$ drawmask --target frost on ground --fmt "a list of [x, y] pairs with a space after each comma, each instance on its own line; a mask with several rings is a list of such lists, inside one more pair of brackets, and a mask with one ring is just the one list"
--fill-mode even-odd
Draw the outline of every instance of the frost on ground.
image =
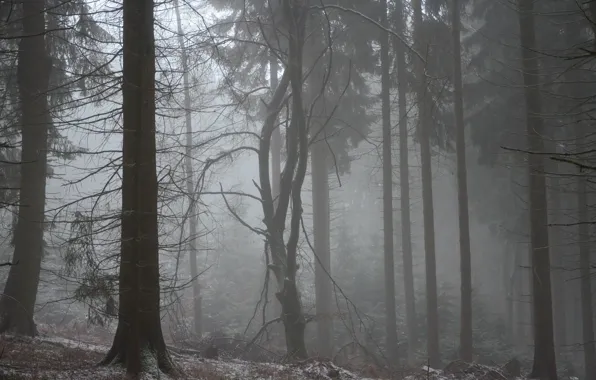
[[[61, 338], [41, 338], [29, 339], [5, 335], [0, 337], [0, 379], [15, 380], [70, 380], [79, 379], [100, 380], [123, 379], [124, 371], [117, 367], [97, 367], [96, 363], [101, 360], [108, 347]], [[225, 361], [207, 360], [189, 355], [172, 354], [174, 359], [180, 370], [180, 379], [212, 380], [366, 380], [366, 379], [329, 363], [311, 360], [293, 364], [274, 364], [258, 363], [235, 360]], [[156, 374], [149, 374], [143, 379], [148, 380], [158, 379], [167, 380], [167, 376]]]
[[[31, 339], [0, 335], [0, 379], [15, 380], [72, 380], [77, 379], [101, 380], [124, 379], [124, 369], [117, 367], [100, 367], [96, 365], [107, 351], [108, 347], [96, 344], [62, 338], [48, 337]], [[172, 355], [180, 373], [178, 379], [211, 380], [373, 380], [345, 370], [327, 362], [312, 360], [289, 364], [260, 363], [237, 360], [209, 360], [200, 358], [182, 350], [173, 350]], [[519, 362], [513, 360], [502, 368], [498, 368], [456, 361], [451, 363], [442, 370], [431, 369], [427, 367], [397, 373], [391, 378], [403, 380], [515, 380], [519, 375]], [[150, 369], [143, 380], [170, 380], [162, 374], [154, 373]]]

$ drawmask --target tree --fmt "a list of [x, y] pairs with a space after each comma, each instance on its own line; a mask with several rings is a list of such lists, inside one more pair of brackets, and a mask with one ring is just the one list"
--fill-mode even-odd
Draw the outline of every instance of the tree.
[[539, 153], [544, 151], [543, 132], [543, 121], [541, 115], [541, 104], [539, 82], [538, 55], [535, 50], [536, 44], [534, 18], [534, 5], [532, 0], [518, 0], [519, 23], [526, 115], [526, 124], [529, 154], [528, 163], [530, 213], [530, 235], [532, 274], [533, 311], [534, 329], [534, 363], [530, 377], [535, 378], [556, 380], [557, 376], [553, 329], [553, 320], [550, 263], [548, 239], [548, 217], [545, 174], [543, 158]]
[[[158, 193], [156, 166], [155, 91], [155, 54], [153, 1], [137, 0], [125, 0], [123, 4], [123, 107], [123, 145], [121, 241], [121, 255], [120, 260], [118, 325], [112, 346], [102, 364], [125, 364], [128, 374], [135, 377], [150, 368], [158, 368], [165, 372], [173, 372], [173, 365], [167, 351], [161, 329], [157, 209]], [[146, 354], [156, 360], [156, 365], [146, 361]]]
[[186, 179], [186, 184], [189, 201], [188, 222], [189, 220], [189, 252], [190, 269], [193, 297], [193, 311], [194, 333], [197, 337], [202, 337], [202, 309], [200, 285], [198, 278], [197, 260], [198, 248], [197, 250], [198, 223], [196, 209], [197, 200], [193, 176], [192, 153], [193, 140], [192, 137], [192, 121], [190, 92], [189, 71], [187, 55], [180, 15], [179, 2], [175, 0], [174, 3], [176, 15], [177, 23], [179, 46], [181, 51], [181, 55], [183, 75], [185, 117], [186, 131], [185, 163]]
[[[589, 217], [588, 213], [589, 207], [587, 196], [587, 174], [582, 172], [580, 167], [580, 172], [577, 177], [577, 193], [578, 231], [580, 258], [580, 280], [582, 327], [585, 379], [593, 379], [596, 375], [596, 347], [594, 341], [593, 305], [592, 298], [590, 244], [589, 221]], [[581, 151], [586, 139], [585, 127], [579, 124], [576, 128], [576, 144], [579, 152]]]
[[[363, 78], [364, 73], [373, 71], [370, 58], [362, 59], [361, 54], [371, 50], [369, 41], [356, 38], [356, 32], [366, 36], [365, 30], [356, 30], [351, 24], [352, 16], [344, 14], [332, 15], [322, 12], [311, 15], [308, 29], [312, 34], [305, 48], [306, 65], [312, 70], [306, 82], [308, 91], [305, 101], [310, 106], [309, 123], [311, 158], [312, 195], [313, 203], [313, 226], [315, 262], [315, 280], [319, 354], [328, 357], [332, 356], [333, 321], [332, 317], [333, 305], [332, 297], [330, 236], [331, 232], [330, 213], [329, 172], [344, 173], [349, 170], [349, 142], [356, 146], [367, 133], [372, 120], [367, 111], [366, 105], [371, 103], [368, 86]], [[348, 75], [339, 75], [335, 72], [337, 67], [350, 67]], [[359, 8], [365, 6], [367, 2], [361, 1], [353, 3]], [[350, 54], [351, 49], [357, 53]]]
[[[426, 280], [427, 324], [427, 348], [430, 367], [438, 368], [440, 364], [437, 285], [436, 268], [434, 217], [432, 187], [431, 153], [430, 142], [430, 113], [431, 109], [424, 63], [421, 59], [417, 59], [415, 63], [416, 76], [418, 83], [416, 87], [416, 96], [418, 111], [418, 132], [420, 143], [422, 170], [422, 188], [423, 208]], [[423, 33], [422, 4], [421, 0], [413, 0], [412, 5], [414, 12], [414, 43], [418, 52], [427, 51], [428, 37]]]
[[[391, 128], [390, 109], [390, 81], [389, 68], [390, 64], [389, 57], [389, 39], [387, 31], [381, 31], [380, 43], [381, 53], [381, 87], [382, 114], [383, 174], [383, 212], [384, 256], [385, 306], [386, 348], [390, 363], [397, 358], [396, 308], [395, 301], [395, 284], [393, 228], [393, 177]], [[384, 27], [388, 28], [388, 11], [387, 0], [381, 0], [383, 11], [381, 17], [381, 22]]]
[[[304, 336], [306, 320], [302, 310], [301, 300], [296, 278], [297, 270], [298, 243], [302, 218], [302, 206], [301, 191], [306, 173], [308, 158], [308, 138], [302, 98], [303, 82], [302, 52], [305, 35], [305, 24], [309, 8], [303, 2], [296, 0], [283, 0], [282, 4], [288, 38], [288, 59], [286, 68], [272, 99], [267, 108], [267, 115], [262, 128], [258, 151], [260, 190], [266, 230], [266, 241], [271, 253], [271, 263], [269, 268], [277, 280], [278, 291], [276, 296], [282, 308], [281, 318], [285, 331], [287, 354], [293, 358], [306, 358], [307, 354]], [[271, 138], [288, 86], [291, 88], [292, 97], [291, 104], [291, 120], [287, 132], [286, 145], [287, 157], [282, 174], [277, 207], [274, 206], [269, 168], [269, 161]], [[288, 240], [284, 243], [285, 222], [291, 201], [291, 209], [290, 228]]]
[[[305, 103], [309, 112], [309, 146], [311, 150], [311, 164], [315, 277], [319, 354], [330, 357], [332, 348], [332, 293], [330, 257], [329, 171], [342, 174], [348, 171], [350, 166], [349, 148], [358, 144], [368, 133], [370, 125], [374, 119], [367, 110], [373, 103], [365, 73], [374, 71], [375, 61], [369, 58], [374, 54], [371, 41], [365, 32], [367, 24], [353, 22], [360, 18], [352, 14], [338, 14], [310, 9], [308, 27], [310, 32], [305, 45], [305, 65], [308, 76], [305, 81]], [[230, 70], [229, 82], [238, 83], [240, 88], [249, 87], [247, 93], [264, 82], [268, 65], [272, 82], [277, 66], [278, 57], [283, 56], [287, 46], [286, 37], [278, 30], [284, 26], [280, 19], [279, 2], [262, 0], [235, 2], [210, 0], [216, 7], [232, 11], [224, 19], [220, 28], [224, 32], [233, 32], [239, 39], [252, 42], [245, 44], [235, 44], [224, 50], [223, 56], [234, 58], [222, 60]], [[376, 0], [353, 0], [346, 3], [356, 9], [369, 11], [372, 5], [379, 5]], [[272, 175], [275, 181], [278, 151], [277, 136], [275, 131], [271, 142], [272, 154]], [[325, 0], [320, 5], [334, 4], [335, 0]], [[348, 72], [336, 69], [339, 67], [351, 67]]]
[[[399, 133], [399, 144], [400, 200], [401, 222], [401, 235], [404, 277], [404, 286], [406, 302], [406, 317], [408, 344], [408, 363], [413, 366], [414, 360], [415, 346], [417, 338], [413, 267], [411, 233], [410, 200], [408, 149], [408, 125], [407, 104], [408, 74], [406, 64], [406, 48], [401, 41], [394, 41], [394, 48], [396, 56], [398, 97]], [[406, 30], [406, 18], [404, 14], [404, 7], [403, 0], [395, 0], [395, 20], [397, 24], [397, 32], [404, 38]]]
[[1, 313], [0, 331], [9, 331], [25, 335], [34, 335], [36, 331], [33, 316], [43, 249], [45, 190], [47, 171], [48, 133], [51, 120], [47, 95], [49, 85], [52, 62], [47, 52], [45, 36], [45, 0], [29, 0], [22, 3], [22, 36], [19, 43], [17, 74], [17, 80], [19, 91], [22, 139], [22, 157], [20, 185], [20, 198], [15, 236], [15, 249], [13, 261], [18, 264], [11, 267], [0, 306]]
[[465, 133], [462, 78], [461, 65], [461, 52], [460, 31], [461, 27], [460, 14], [460, 0], [452, 0], [452, 7], [451, 11], [452, 21], [453, 55], [453, 74], [456, 141], [458, 193], [460, 258], [461, 264], [461, 303], [460, 346], [460, 359], [469, 362], [473, 362], [472, 319], [472, 286], [470, 240], [469, 227], [468, 197], [466, 159]]

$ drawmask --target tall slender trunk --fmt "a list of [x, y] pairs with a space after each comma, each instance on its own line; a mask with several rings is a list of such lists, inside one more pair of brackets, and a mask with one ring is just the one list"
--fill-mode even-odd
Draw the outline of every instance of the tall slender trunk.
[[323, 140], [313, 143], [311, 149], [312, 192], [313, 208], [314, 249], [317, 256], [315, 264], [315, 277], [317, 324], [318, 352], [322, 357], [331, 358], [333, 346], [332, 337], [333, 326], [332, 311], [332, 288], [330, 278], [330, 236], [329, 185], [327, 165], [327, 143]]
[[[308, 136], [303, 105], [303, 49], [305, 34], [305, 23], [308, 8], [305, 3], [288, 0], [282, 1], [285, 18], [284, 22], [288, 27], [288, 65], [267, 108], [267, 116], [262, 126], [258, 152], [259, 166], [259, 177], [262, 200], [261, 204], [268, 233], [267, 241], [272, 253], [272, 263], [269, 268], [276, 277], [279, 288], [276, 296], [282, 307], [281, 317], [284, 325], [287, 353], [290, 358], [307, 358], [307, 353], [304, 336], [306, 322], [302, 309], [301, 300], [296, 277], [297, 269], [297, 249], [301, 226], [302, 206], [301, 192], [308, 164]], [[286, 146], [288, 154], [281, 179], [279, 200], [274, 208], [269, 168], [271, 136], [288, 86], [291, 85], [292, 95], [291, 105], [292, 117], [287, 132]], [[291, 201], [292, 205], [289, 236], [286, 244], [284, 240], [285, 221]]]
[[[594, 331], [591, 276], [590, 227], [590, 220], [588, 212], [589, 206], [587, 196], [587, 174], [580, 171], [577, 180], [577, 200], [580, 261], [581, 291], [582, 339], [584, 358], [585, 379], [596, 379], [596, 348], [594, 340]], [[586, 134], [583, 126], [577, 126], [576, 147], [585, 146], [585, 138]]]
[[163, 337], [160, 316], [159, 258], [157, 213], [158, 191], [156, 169], [155, 88], [155, 57], [153, 0], [124, 0], [123, 5], [123, 149], [122, 219], [119, 291], [119, 316], [117, 329], [112, 346], [101, 364], [126, 364], [127, 374], [135, 378], [142, 372], [156, 369], [146, 367], [151, 363], [143, 354], [154, 355], [158, 368], [166, 372], [174, 371]]
[[332, 312], [332, 288], [330, 278], [330, 232], [329, 187], [327, 164], [327, 145], [322, 132], [319, 136], [319, 141], [315, 141], [311, 146], [311, 164], [312, 186], [313, 218], [314, 249], [317, 256], [315, 260], [315, 279], [317, 322], [318, 354], [327, 358], [332, 358], [333, 343], [332, 338], [333, 325]]
[[[388, 35], [385, 31], [381, 31], [381, 64], [382, 76], [381, 80], [382, 116], [383, 156], [382, 170], [383, 174], [383, 198], [384, 252], [384, 274], [386, 345], [387, 354], [390, 363], [397, 359], [396, 305], [395, 300], [394, 246], [393, 237], [393, 197], [392, 152], [390, 108], [390, 102], [389, 47], [389, 40]], [[383, 12], [381, 18], [384, 27], [388, 29], [387, 0], [381, 0]]]
[[[551, 261], [553, 266], [551, 270], [551, 279], [553, 286], [553, 308], [555, 339], [555, 351], [558, 358], [566, 345], [566, 326], [565, 283], [563, 267], [563, 260], [564, 252], [562, 248], [562, 234], [561, 227], [556, 224], [561, 223], [562, 207], [560, 182], [559, 173], [559, 164], [554, 161], [550, 164], [552, 175], [549, 179], [550, 185], [551, 211], [549, 224], [551, 225], [549, 234], [550, 240], [549, 246], [550, 246]], [[556, 145], [554, 151], [556, 151]]]
[[[274, 201], [274, 208], [276, 208], [278, 203], [278, 199], [280, 192], [281, 170], [281, 163], [282, 141], [280, 126], [277, 126], [273, 131], [271, 139], [271, 170], [272, 194]], [[274, 297], [275, 291], [271, 291], [277, 287], [275, 276], [270, 276], [269, 279], [267, 296], [271, 298], [268, 299], [270, 319], [279, 317], [281, 313], [281, 306]], [[270, 82], [271, 91], [272, 95], [276, 90], [278, 86], [279, 68], [277, 57], [270, 51], [269, 58]], [[272, 330], [273, 336], [278, 337], [282, 330], [278, 330], [278, 326], [272, 326]]]
[[[543, 156], [539, 154], [529, 154], [528, 161], [529, 190], [532, 272], [534, 343], [534, 363], [530, 377], [535, 378], [555, 380], [557, 376], [554, 342], [551, 279], [550, 270], [548, 218], [548, 210]], [[528, 148], [532, 152], [544, 152], [543, 134], [544, 130], [541, 114], [541, 102], [539, 84], [538, 54], [534, 51], [536, 44], [534, 14], [534, 0], [518, 0], [519, 8], [519, 18], [523, 76], [526, 107]]]
[[6, 331], [31, 336], [36, 334], [33, 318], [42, 261], [47, 160], [48, 131], [51, 121], [47, 97], [51, 67], [51, 60], [45, 47], [45, 0], [28, 0], [22, 2], [22, 36], [19, 45], [17, 75], [19, 91], [22, 143], [22, 158], [20, 184], [20, 198], [15, 236], [15, 246], [13, 262], [18, 264], [11, 267], [0, 304], [1, 319], [0, 324], [0, 332]]
[[[417, 326], [415, 302], [411, 232], [410, 201], [409, 174], [408, 128], [407, 105], [407, 70], [405, 58], [405, 47], [401, 41], [396, 41], [395, 48], [397, 56], [398, 96], [399, 126], [400, 174], [400, 198], [401, 220], [401, 236], [403, 260], [404, 284], [406, 303], [406, 317], [408, 344], [408, 364], [414, 365], [417, 336]], [[403, 0], [397, 0], [396, 5], [396, 19], [399, 23], [399, 34], [404, 36], [406, 29], [406, 20], [403, 7]]]
[[460, 259], [461, 283], [461, 311], [460, 334], [460, 358], [467, 362], [473, 362], [472, 308], [472, 286], [470, 240], [469, 226], [468, 198], [464, 117], [463, 104], [463, 93], [461, 63], [461, 52], [460, 31], [461, 27], [460, 14], [460, 0], [452, 0], [452, 7], [451, 11], [452, 21], [453, 59], [454, 106], [455, 110], [457, 170], [458, 196], [459, 224]]
[[188, 219], [189, 223], [189, 251], [190, 271], [193, 296], [193, 319], [194, 333], [199, 339], [202, 335], [202, 306], [200, 284], [199, 285], [197, 262], [198, 250], [197, 246], [198, 228], [198, 217], [196, 212], [197, 196], [194, 185], [194, 174], [192, 162], [192, 150], [193, 146], [191, 105], [188, 62], [178, 0], [174, 0], [174, 5], [176, 14], [179, 46], [181, 51], [181, 57], [183, 73], [184, 99], [186, 132], [185, 163], [186, 179], [186, 184], [189, 201]]
[[515, 346], [518, 352], [524, 351], [526, 342], [525, 335], [526, 337], [526, 326], [527, 325], [526, 310], [528, 309], [526, 299], [524, 292], [525, 287], [524, 286], [525, 271], [523, 267], [524, 263], [523, 260], [526, 255], [523, 253], [516, 250], [514, 264], [515, 262], [515, 267], [513, 277], [513, 287], [515, 318], [514, 322]]
[[[324, 80], [324, 69], [323, 62], [317, 62], [315, 58], [321, 53], [318, 49], [321, 45], [319, 40], [312, 38], [309, 45], [308, 57], [310, 62], [316, 65], [308, 79], [308, 95], [307, 104], [309, 105], [316, 100], [316, 104], [313, 108], [313, 115], [310, 128], [311, 138], [311, 166], [313, 217], [313, 226], [315, 261], [315, 286], [317, 325], [318, 354], [329, 359], [332, 355], [333, 346], [332, 341], [333, 331], [333, 321], [332, 317], [333, 307], [331, 276], [330, 239], [330, 217], [328, 157], [329, 152], [324, 123], [327, 116], [323, 114], [326, 88], [322, 95], [318, 97]], [[311, 18], [313, 30], [319, 30], [318, 20]]]
[[[280, 127], [278, 126], [273, 131], [271, 140], [272, 182], [272, 191], [275, 205], [277, 205], [277, 197], [279, 196], [281, 173], [281, 159], [282, 143]], [[277, 57], [272, 53], [270, 53], [269, 58], [270, 80], [270, 85], [272, 93], [274, 92], [278, 85], [278, 66]]]
[[[416, 60], [416, 74], [418, 85], [416, 90], [419, 118], [419, 136], [420, 140], [423, 208], [425, 253], [427, 320], [427, 347], [430, 367], [437, 368], [441, 365], [439, 342], [438, 299], [437, 292], [436, 261], [434, 219], [430, 135], [431, 124], [430, 105], [431, 100], [427, 92], [427, 84], [424, 61]], [[423, 35], [422, 26], [422, 0], [413, 0], [412, 5], [414, 12], [414, 38], [417, 51], [425, 55], [428, 37]]]

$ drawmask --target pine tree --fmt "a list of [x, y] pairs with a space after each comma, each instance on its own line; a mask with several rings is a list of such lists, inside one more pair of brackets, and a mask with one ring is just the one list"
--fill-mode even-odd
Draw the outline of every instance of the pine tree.
[[[125, 0], [123, 6], [123, 130], [123, 163], [121, 249], [119, 281], [118, 325], [112, 346], [102, 364], [125, 364], [129, 375], [137, 377], [141, 372], [158, 368], [166, 373], [174, 370], [164, 340], [161, 326], [157, 211], [158, 191], [156, 169], [155, 88], [155, 53], [153, 1], [139, 0]], [[152, 362], [147, 361], [147, 355], [157, 362], [152, 368]]]
[[544, 144], [542, 134], [544, 129], [541, 114], [541, 98], [539, 84], [538, 54], [535, 52], [536, 44], [533, 0], [519, 0], [518, 6], [522, 63], [526, 109], [526, 118], [528, 145], [529, 153], [528, 164], [530, 212], [530, 234], [532, 265], [532, 280], [534, 335], [534, 364], [530, 377], [557, 380], [557, 375], [553, 331], [552, 295], [548, 238], [546, 186], [543, 157], [537, 153], [544, 152]]

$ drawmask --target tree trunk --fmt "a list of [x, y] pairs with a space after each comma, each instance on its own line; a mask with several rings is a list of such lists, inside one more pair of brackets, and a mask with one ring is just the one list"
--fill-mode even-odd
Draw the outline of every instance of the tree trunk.
[[[421, 156], [422, 188], [425, 252], [427, 320], [427, 345], [429, 365], [434, 368], [439, 368], [441, 364], [439, 342], [438, 300], [437, 291], [436, 264], [432, 179], [430, 136], [431, 121], [430, 114], [430, 100], [427, 94], [427, 84], [423, 61], [417, 59], [416, 66], [416, 76], [419, 83], [416, 90], [419, 118], [419, 132]], [[415, 45], [419, 53], [426, 51], [427, 40], [422, 31], [422, 7], [421, 0], [413, 0], [412, 5], [414, 12], [414, 31]]]
[[524, 295], [525, 273], [523, 259], [526, 255], [523, 253], [516, 250], [515, 253], [513, 280], [513, 289], [515, 317], [514, 324], [515, 346], [517, 351], [521, 352], [525, 349], [526, 341], [526, 324], [527, 326], [526, 310], [528, 309], [525, 294]]
[[[539, 154], [529, 154], [528, 161], [529, 190], [532, 272], [534, 343], [534, 362], [530, 378], [557, 380], [556, 359], [554, 346], [553, 325], [552, 296], [550, 270], [548, 219], [548, 211], [543, 157]], [[541, 103], [538, 77], [539, 73], [538, 64], [538, 56], [535, 50], [535, 30], [533, 10], [534, 0], [519, 0], [519, 18], [523, 76], [526, 107], [528, 146], [530, 152], [544, 152], [544, 144], [542, 136], [544, 130], [541, 116]]]
[[[280, 190], [281, 168], [281, 159], [282, 143], [280, 126], [277, 126], [273, 131], [271, 142], [272, 182], [272, 191], [275, 205], [277, 205], [277, 200]], [[278, 65], [277, 58], [272, 52], [269, 57], [270, 77], [270, 85], [272, 93], [274, 92], [278, 85]]]
[[51, 67], [52, 63], [45, 46], [45, 0], [27, 0], [22, 2], [22, 28], [24, 37], [20, 39], [18, 56], [17, 79], [21, 107], [22, 155], [20, 186], [20, 198], [15, 236], [15, 246], [13, 261], [16, 265], [11, 266], [0, 305], [1, 315], [0, 332], [9, 332], [31, 336], [35, 335], [36, 330], [33, 318], [39, 280], [43, 250], [43, 241], [47, 160], [48, 131], [51, 123], [47, 97]]
[[[155, 109], [155, 48], [153, 32], [153, 0], [125, 0], [123, 4], [124, 31], [123, 48], [123, 168], [122, 201], [122, 235], [119, 288], [119, 315], [118, 326], [111, 349], [102, 364], [125, 364], [129, 375], [136, 379], [141, 372], [158, 368], [166, 373], [174, 370], [162, 334], [160, 319], [160, 295], [157, 210], [158, 192], [156, 170]], [[156, 363], [147, 360], [150, 355]]]
[[[271, 139], [271, 168], [272, 193], [274, 201], [274, 208], [277, 208], [278, 199], [280, 192], [281, 170], [281, 157], [282, 147], [281, 126], [277, 126], [273, 131]], [[268, 301], [269, 307], [269, 319], [278, 318], [281, 314], [281, 307], [274, 296], [275, 291], [271, 291], [276, 288], [276, 280], [274, 276], [270, 276], [269, 279], [267, 296], [269, 297]], [[272, 52], [269, 55], [270, 84], [272, 95], [278, 87], [279, 68], [277, 58]], [[279, 337], [283, 331], [277, 329], [279, 326], [272, 326], [271, 330], [274, 337]]]
[[[408, 364], [414, 365], [417, 336], [417, 325], [415, 303], [411, 231], [410, 203], [408, 133], [407, 100], [407, 70], [405, 58], [405, 45], [400, 41], [396, 41], [395, 46], [397, 57], [398, 95], [399, 127], [400, 173], [400, 197], [401, 219], [401, 237], [403, 258], [404, 284], [406, 303], [406, 316], [408, 347]], [[399, 23], [399, 34], [405, 37], [406, 21], [403, 8], [403, 0], [397, 0], [396, 5], [396, 19]]]
[[[580, 258], [581, 303], [582, 325], [582, 342], [584, 358], [585, 379], [596, 379], [596, 348], [594, 340], [594, 330], [591, 277], [590, 226], [590, 219], [588, 213], [589, 204], [587, 198], [587, 174], [580, 171], [577, 180], [578, 188], [577, 192], [578, 230]], [[582, 125], [577, 127], [577, 140], [578, 151], [586, 150], [578, 148], [586, 143], [584, 141], [586, 134]]]
[[[303, 2], [296, 0], [284, 0], [284, 8], [286, 12], [287, 21], [290, 26], [289, 41], [289, 60], [287, 69], [290, 73], [290, 81], [292, 93], [292, 118], [289, 129], [288, 150], [293, 150], [287, 154], [297, 156], [295, 160], [296, 168], [292, 181], [286, 181], [291, 199], [292, 208], [290, 224], [290, 233], [287, 244], [286, 274], [283, 280], [278, 277], [278, 281], [283, 281], [283, 288], [277, 295], [282, 307], [282, 312], [286, 337], [287, 353], [292, 358], [304, 359], [308, 356], [305, 343], [304, 334], [306, 323], [302, 308], [300, 295], [297, 286], [296, 274], [297, 270], [298, 242], [301, 228], [302, 212], [302, 206], [301, 192], [305, 177], [308, 164], [308, 135], [303, 100], [303, 50], [307, 7]], [[290, 168], [286, 167], [284, 174]], [[288, 161], [293, 161], [289, 157]]]
[[[258, 153], [260, 189], [262, 199], [261, 203], [267, 230], [267, 243], [271, 250], [272, 263], [269, 268], [276, 277], [279, 290], [276, 295], [282, 307], [282, 321], [285, 329], [287, 353], [290, 358], [305, 359], [307, 355], [304, 334], [306, 324], [296, 280], [297, 266], [297, 250], [301, 227], [302, 213], [302, 205], [301, 192], [308, 164], [308, 137], [302, 99], [303, 85], [302, 49], [304, 44], [305, 22], [308, 9], [305, 3], [294, 0], [282, 0], [286, 24], [289, 30], [288, 35], [289, 48], [288, 55], [288, 65], [267, 108], [267, 116], [262, 127]], [[271, 138], [284, 97], [289, 84], [291, 84], [292, 96], [291, 101], [292, 117], [287, 132], [286, 144], [288, 153], [280, 183], [280, 192], [276, 208], [273, 200], [269, 168]], [[286, 244], [284, 240], [285, 223], [291, 201], [292, 206], [289, 236]]]
[[[311, 68], [312, 72], [308, 79], [308, 96], [306, 103], [310, 106], [311, 102], [316, 102], [313, 108], [310, 126], [310, 138], [313, 217], [313, 226], [315, 262], [315, 291], [316, 301], [318, 354], [331, 359], [333, 347], [332, 343], [333, 329], [332, 313], [333, 309], [333, 288], [331, 283], [330, 232], [330, 217], [328, 157], [329, 152], [327, 137], [324, 129], [327, 117], [324, 113], [325, 96], [326, 88], [319, 97], [325, 79], [323, 62], [316, 59], [321, 54], [319, 50], [320, 41], [314, 38], [308, 46], [307, 57], [315, 66]], [[312, 24], [311, 30], [319, 30], [319, 24], [311, 18]]]
[[[551, 279], [553, 286], [553, 308], [555, 339], [555, 353], [559, 359], [566, 345], [566, 326], [565, 283], [563, 265], [564, 252], [562, 248], [562, 235], [561, 226], [555, 225], [561, 222], [561, 217], [562, 213], [560, 179], [558, 175], [559, 170], [559, 166], [556, 161], [551, 161], [552, 175], [549, 179], [550, 185], [551, 211], [549, 224], [551, 224], [549, 236], [551, 249], [550, 253], [553, 266], [551, 270]], [[556, 145], [553, 151], [556, 151]]]
[[465, 133], [461, 63], [461, 52], [460, 31], [461, 27], [460, 16], [460, 0], [452, 0], [451, 14], [452, 18], [453, 62], [454, 99], [456, 134], [457, 177], [458, 189], [459, 230], [461, 285], [461, 311], [460, 334], [460, 359], [467, 362], [473, 362], [472, 306], [472, 286], [470, 240], [469, 227], [468, 196], [467, 179]]
[[[386, 349], [389, 363], [393, 363], [397, 358], [396, 306], [395, 301], [394, 245], [393, 238], [393, 199], [392, 152], [390, 108], [390, 103], [389, 46], [388, 32], [381, 31], [380, 43], [381, 47], [381, 65], [382, 75], [381, 82], [382, 88], [381, 92], [382, 106], [383, 166], [383, 198], [384, 252], [384, 275], [385, 307]], [[387, 0], [381, 0], [382, 10], [381, 20], [384, 27], [388, 29], [387, 6]]]
[[315, 263], [315, 280], [317, 323], [318, 354], [326, 358], [332, 358], [333, 343], [332, 339], [333, 331], [332, 307], [333, 303], [332, 293], [330, 257], [330, 222], [329, 199], [329, 185], [327, 165], [327, 143], [324, 138], [324, 133], [320, 133], [317, 140], [311, 145], [311, 165], [312, 187], [313, 218], [314, 249], [316, 254]]
[[198, 230], [198, 216], [196, 210], [197, 198], [196, 200], [197, 192], [194, 186], [194, 174], [192, 162], [192, 149], [193, 147], [191, 105], [188, 62], [184, 38], [184, 33], [181, 22], [179, 4], [178, 0], [174, 0], [174, 5], [176, 14], [178, 34], [179, 46], [181, 50], [181, 57], [183, 73], [184, 99], [186, 132], [185, 162], [186, 180], [186, 184], [189, 201], [188, 219], [189, 223], [189, 259], [191, 280], [193, 295], [193, 321], [194, 333], [196, 337], [202, 338], [202, 306], [200, 284], [199, 285], [197, 262], [198, 250], [197, 246]]

